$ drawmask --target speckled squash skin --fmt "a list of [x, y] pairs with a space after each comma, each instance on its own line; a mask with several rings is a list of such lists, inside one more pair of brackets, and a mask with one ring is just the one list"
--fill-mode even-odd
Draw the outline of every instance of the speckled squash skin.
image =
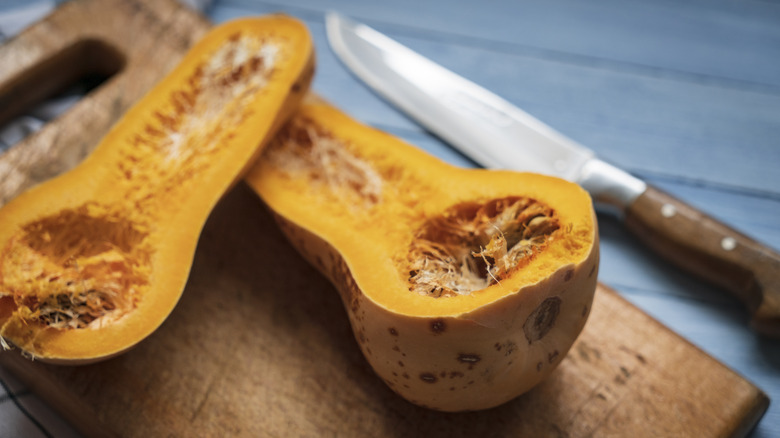
[[125, 352], [154, 332], [174, 308], [186, 284], [200, 232], [216, 202], [245, 174], [271, 136], [287, 120], [307, 92], [314, 70], [314, 53], [309, 31], [301, 21], [280, 15], [233, 20], [212, 29], [185, 56], [178, 65], [120, 119], [86, 159], [74, 169], [23, 193], [0, 209], [0, 334], [3, 346], [15, 345], [26, 356], [42, 361], [61, 364], [82, 364], [103, 360]]
[[[508, 278], [483, 290], [456, 297], [421, 297], [405, 287], [396, 287], [393, 269], [386, 269], [380, 264], [393, 264], [404, 245], [381, 241], [383, 234], [390, 241], [395, 234], [389, 229], [400, 222], [418, 223], [432, 213], [424, 210], [430, 202], [416, 204], [423, 219], [404, 213], [395, 218], [390, 207], [371, 222], [378, 228], [387, 227], [388, 231], [374, 234], [352, 225], [349, 218], [354, 216], [346, 206], [341, 219], [319, 210], [312, 200], [290, 199], [302, 190], [298, 185], [293, 192], [284, 187], [295, 176], [275, 174], [265, 156], [248, 175], [247, 181], [273, 211], [281, 229], [300, 253], [335, 285], [346, 309], [356, 339], [364, 355], [379, 377], [396, 393], [419, 406], [442, 411], [470, 411], [490, 408], [511, 400], [529, 390], [547, 377], [563, 359], [586, 323], [596, 287], [599, 257], [596, 221], [587, 194], [567, 183], [553, 183], [577, 198], [578, 225], [585, 241], [570, 260], [565, 253], [548, 260], [539, 255], [540, 266], [530, 264]], [[488, 175], [488, 171], [456, 169], [381, 133], [362, 128], [348, 140], [356, 150], [370, 143], [384, 142], [379, 148], [387, 161], [410, 166], [409, 173], [425, 172], [427, 183], [445, 190], [459, 191], [457, 180], [474, 178], [474, 192], [454, 196], [459, 200], [509, 195], [506, 188], [517, 182], [517, 193], [523, 193], [523, 183], [548, 177], [504, 173]], [[318, 99], [310, 99], [297, 116], [327, 127], [358, 124]], [[305, 214], [291, 204], [302, 203], [317, 214]], [[530, 281], [523, 281], [523, 270], [541, 270], [544, 274], [528, 274]], [[490, 186], [494, 177], [507, 182], [506, 186]], [[345, 137], [355, 133], [348, 128], [343, 128]], [[333, 136], [338, 137], [343, 133], [334, 128]], [[340, 232], [339, 219], [347, 222]], [[350, 240], [344, 233], [356, 236]]]
[[364, 355], [380, 378], [399, 395], [420, 406], [443, 411], [469, 411], [485, 409], [499, 405], [525, 393], [547, 377], [566, 355], [587, 321], [597, 281], [598, 251], [594, 251], [581, 264], [565, 266], [547, 279], [535, 285], [527, 287], [493, 304], [456, 317], [410, 317], [391, 312], [365, 297], [356, 283], [346, 262], [336, 249], [318, 236], [279, 215], [274, 215], [280, 228], [297, 250], [337, 288], [348, 315], [356, 339]]

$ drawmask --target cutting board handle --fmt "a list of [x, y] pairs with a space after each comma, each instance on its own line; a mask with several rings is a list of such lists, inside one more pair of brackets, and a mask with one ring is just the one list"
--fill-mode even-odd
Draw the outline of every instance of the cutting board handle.
[[[82, 81], [93, 83], [103, 82], [121, 70], [125, 64], [126, 59], [121, 50], [101, 40], [92, 38], [75, 38], [59, 42], [58, 46], [52, 46], [37, 52], [22, 63], [8, 65], [9, 69], [0, 78], [0, 127], [29, 110], [35, 105]], [[29, 37], [23, 34], [17, 39], [10, 42], [6, 50], [12, 50], [24, 44]]]

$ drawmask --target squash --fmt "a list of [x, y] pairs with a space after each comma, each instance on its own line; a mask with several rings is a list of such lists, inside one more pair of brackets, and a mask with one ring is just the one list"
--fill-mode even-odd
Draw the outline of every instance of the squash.
[[86, 159], [74, 169], [29, 190], [0, 209], [0, 335], [30, 357], [56, 363], [74, 364], [92, 362], [122, 353], [152, 333], [175, 307], [187, 280], [199, 235], [212, 208], [225, 192], [240, 179], [272, 135], [292, 113], [308, 89], [314, 70], [313, 44], [307, 28], [297, 20], [280, 15], [235, 20], [214, 28], [188, 51], [177, 67], [121, 118]]
[[336, 286], [347, 312], [354, 335], [367, 361], [392, 390], [417, 405], [443, 411], [484, 410], [515, 398], [543, 380], [560, 363], [587, 321], [596, 285], [599, 260], [597, 222], [589, 195], [577, 185], [563, 180], [538, 174], [455, 168], [387, 134], [361, 124], [317, 97], [310, 97], [278, 133], [245, 179], [272, 212], [286, 235], [299, 252]]

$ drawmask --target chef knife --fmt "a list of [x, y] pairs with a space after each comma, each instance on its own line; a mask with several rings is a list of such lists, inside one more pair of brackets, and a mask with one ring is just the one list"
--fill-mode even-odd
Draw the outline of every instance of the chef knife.
[[507, 101], [476, 84], [438, 65], [373, 29], [331, 11], [326, 16], [327, 35], [333, 50], [347, 67], [380, 95], [416, 120], [427, 129], [485, 167], [550, 174], [578, 183], [590, 193], [597, 207], [616, 210], [630, 231], [664, 258], [714, 284], [729, 290], [744, 302], [752, 316], [751, 324], [760, 333], [780, 337], [780, 254], [660, 190], [600, 159], [590, 150], [564, 136]]

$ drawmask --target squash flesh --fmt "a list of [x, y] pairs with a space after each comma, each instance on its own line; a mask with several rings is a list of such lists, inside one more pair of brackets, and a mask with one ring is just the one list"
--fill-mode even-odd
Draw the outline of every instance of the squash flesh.
[[[556, 223], [568, 231], [550, 235], [557, 243], [538, 252], [522, 275], [508, 278], [499, 284], [493, 280], [468, 300], [468, 306], [484, 305], [524, 285], [544, 279], [561, 260], [575, 262], [589, 256], [597, 238], [590, 199], [580, 188], [562, 180], [539, 175], [523, 178], [512, 172], [465, 170], [445, 165], [437, 159], [401, 143], [393, 137], [357, 123], [328, 105], [310, 103], [301, 108], [296, 116], [273, 140], [248, 177], [250, 184], [275, 211], [322, 235], [339, 248], [355, 266], [351, 275], [387, 276], [395, 281], [386, 288], [363, 290], [369, 295], [387, 290], [409, 289], [409, 273], [420, 259], [410, 260], [410, 256], [432, 223], [451, 220], [454, 212], [468, 204], [475, 206], [499, 203], [503, 199], [517, 198], [519, 187], [512, 184], [523, 184], [523, 203], [543, 199], [552, 205], [567, 205], [567, 210], [556, 210]], [[385, 306], [397, 303], [400, 307], [391, 309], [405, 314], [423, 316], [460, 314], [464, 306], [458, 300], [470, 294], [450, 294], [452, 299], [433, 302], [422, 297], [370, 296]], [[434, 184], [429, 180], [439, 177], [438, 168], [446, 168], [447, 187]], [[319, 139], [328, 149], [340, 151], [327, 154], [317, 150], [322, 144], [311, 146], [312, 139]], [[455, 239], [462, 246], [460, 250], [470, 253], [480, 248]], [[347, 168], [361, 168], [361, 176], [345, 179], [342, 175], [354, 173]], [[482, 222], [486, 231], [500, 237], [500, 233], [487, 221]], [[372, 187], [370, 196], [365, 196], [366, 187]], [[534, 208], [546, 208], [537, 201]], [[386, 262], [389, 253], [393, 263]], [[309, 213], [314, 207], [316, 216]]]
[[280, 16], [236, 20], [215, 28], [187, 54], [180, 64], [117, 123], [88, 158], [72, 171], [26, 192], [0, 210], [0, 334], [31, 356], [52, 361], [80, 362], [105, 358], [128, 349], [156, 329], [174, 306], [184, 287], [199, 233], [213, 205], [237, 181], [259, 153], [266, 140], [289, 115], [309, 85], [313, 71], [313, 55], [309, 33], [299, 21]]
[[454, 168], [390, 136], [363, 125], [315, 97], [310, 97], [284, 129], [276, 136], [246, 180], [276, 215], [281, 227], [295, 247], [334, 284], [339, 291], [361, 350], [378, 375], [395, 391], [415, 404], [445, 411], [485, 409], [512, 399], [542, 381], [560, 362], [586, 322], [596, 284], [598, 264], [598, 233], [590, 198], [581, 188], [559, 179], [531, 174]]
[[148, 228], [183, 205], [183, 188], [201, 175], [235, 128], [244, 121], [247, 102], [267, 83], [279, 48], [260, 39], [236, 33], [214, 55], [188, 76], [183, 86], [170, 92], [168, 108], [156, 108], [141, 131], [125, 141], [115, 162], [106, 164], [118, 175], [111, 175], [112, 191], [101, 197], [101, 203], [90, 202], [28, 224], [11, 240], [2, 260], [3, 288], [13, 291], [27, 319], [56, 329], [80, 328], [114, 322], [134, 309], [148, 287], [152, 246], [148, 240]]
[[[480, 290], [498, 282], [521, 264], [526, 263], [543, 248], [558, 226], [553, 210], [533, 199], [513, 197], [480, 204], [473, 203], [461, 205], [421, 226], [420, 235], [414, 238], [405, 263], [400, 261], [401, 271], [409, 273], [410, 288], [421, 295], [450, 296]], [[294, 120], [291, 127], [277, 137], [266, 155], [271, 165], [295, 179], [308, 181], [321, 191], [322, 196], [333, 199], [339, 207], [347, 208], [355, 214], [367, 213], [381, 201], [391, 202], [400, 192], [383, 196], [384, 182], [393, 179], [392, 170], [378, 170], [348, 150], [349, 146], [342, 143], [331, 134], [304, 120]], [[403, 186], [405, 181], [393, 180]]]
[[57, 329], [80, 329], [114, 322], [134, 309], [148, 285], [152, 249], [147, 240], [148, 234], [115, 212], [106, 211], [98, 205], [87, 204], [75, 209], [65, 209], [58, 214], [25, 225], [20, 232], [9, 241], [3, 253], [1, 268], [3, 289], [13, 291], [13, 296], [20, 313], [29, 322], [37, 321], [45, 326]]

